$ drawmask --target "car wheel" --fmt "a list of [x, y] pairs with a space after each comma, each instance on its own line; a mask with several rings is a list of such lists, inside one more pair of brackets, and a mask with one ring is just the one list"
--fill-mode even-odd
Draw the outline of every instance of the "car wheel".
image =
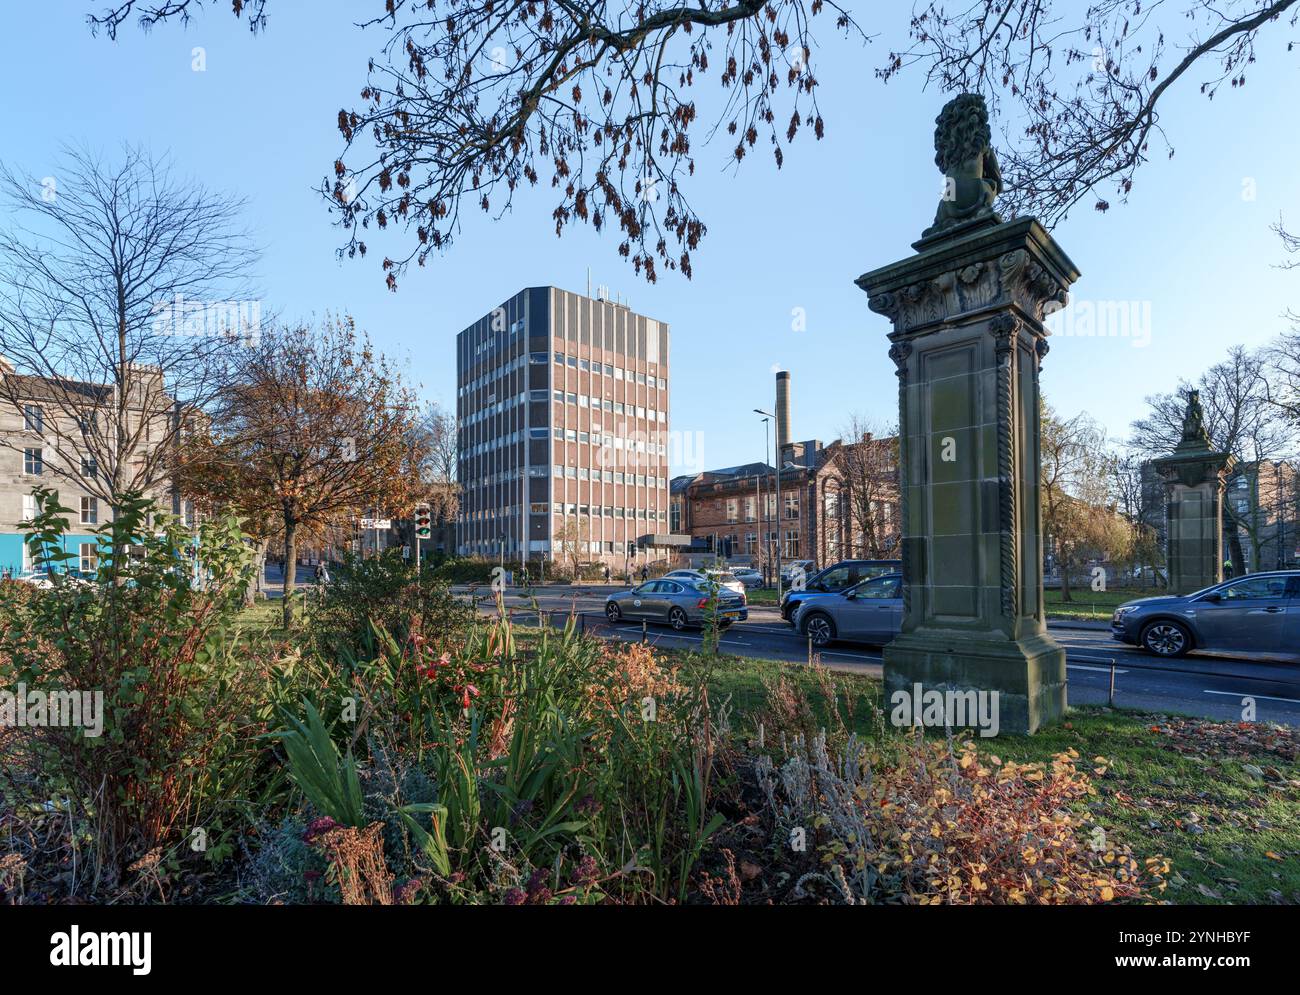
[[606, 606], [606, 613], [607, 617], [610, 622], [616, 622], [620, 621], [622, 614], [619, 605], [615, 602], [609, 602]]
[[1191, 633], [1183, 624], [1170, 620], [1162, 620], [1153, 623], [1144, 628], [1141, 635], [1141, 644], [1149, 653], [1166, 658], [1174, 658], [1183, 656], [1190, 650], [1192, 643]]
[[668, 620], [674, 630], [681, 631], [686, 628], [688, 621], [686, 613], [680, 608], [674, 607], [669, 613]]
[[806, 619], [804, 627], [806, 633], [811, 639], [814, 646], [823, 647], [829, 644], [835, 639], [836, 633], [834, 624], [830, 617], [822, 613], [815, 613]]

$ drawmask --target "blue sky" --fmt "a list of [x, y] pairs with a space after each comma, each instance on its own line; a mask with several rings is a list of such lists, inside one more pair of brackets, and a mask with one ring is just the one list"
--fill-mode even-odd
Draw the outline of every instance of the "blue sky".
[[[694, 280], [669, 273], [647, 286], [616, 253], [617, 239], [575, 227], [556, 240], [547, 197], [527, 197], [502, 221], [471, 213], [452, 253], [405, 277], [396, 295], [384, 289], [378, 241], [367, 260], [337, 260], [338, 235], [315, 189], [342, 147], [333, 121], [340, 106], [353, 103], [382, 34], [350, 23], [381, 4], [274, 0], [266, 33], [253, 37], [221, 2], [188, 25], [122, 31], [116, 43], [89, 35], [83, 14], [105, 0], [68, 0], [56, 5], [15, 5], [0, 40], [0, 65], [9, 99], [4, 160], [38, 176], [50, 174], [59, 145], [72, 142], [110, 151], [123, 140], [170, 152], [181, 172], [249, 199], [249, 223], [265, 249], [258, 280], [269, 306], [292, 318], [348, 311], [385, 352], [401, 360], [424, 395], [447, 405], [454, 401], [454, 336], [462, 327], [523, 286], [550, 284], [582, 292], [588, 276], [622, 294], [634, 309], [672, 324], [673, 429], [702, 433], [705, 465], [722, 466], [763, 458], [763, 429], [750, 409], [772, 405], [774, 367], [793, 371], [795, 438], [834, 439], [852, 411], [883, 424], [896, 419], [896, 390], [884, 319], [870, 312], [854, 277], [905, 255], [933, 214], [939, 187], [931, 149], [933, 119], [945, 98], [914, 74], [882, 86], [872, 73], [905, 24], [905, 3], [873, 25], [880, 39], [865, 48], [822, 32], [823, 50], [814, 57], [828, 137], [819, 143], [800, 137], [779, 172], [765, 153], [732, 173], [725, 142], [696, 148], [698, 181], [689, 195], [711, 231], [693, 258]], [[1073, 292], [1076, 300], [1149, 302], [1150, 340], [1058, 336], [1043, 372], [1047, 398], [1063, 414], [1088, 410], [1118, 438], [1144, 409], [1143, 396], [1196, 376], [1235, 343], [1262, 345], [1286, 327], [1284, 308], [1300, 304], [1300, 275], [1276, 269], [1284, 254], [1269, 226], [1283, 214], [1300, 229], [1300, 135], [1287, 114], [1300, 68], [1279, 34], [1265, 34], [1246, 89], [1206, 100], [1189, 87], [1173, 91], [1161, 119], [1178, 155], [1156, 158], [1140, 172], [1131, 199], [1102, 215], [1083, 205], [1053, 233], [1084, 274]], [[191, 71], [193, 46], [206, 50], [206, 71]], [[806, 330], [791, 330], [794, 308], [806, 311]]]

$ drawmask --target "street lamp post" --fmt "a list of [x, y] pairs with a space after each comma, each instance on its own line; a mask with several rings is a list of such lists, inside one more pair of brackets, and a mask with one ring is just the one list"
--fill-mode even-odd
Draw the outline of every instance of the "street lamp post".
[[[774, 473], [774, 509], [773, 516], [776, 525], [775, 548], [775, 559], [777, 594], [778, 605], [782, 599], [781, 554], [780, 517], [781, 508], [780, 489], [780, 468], [781, 456], [778, 451]], [[775, 420], [775, 415], [760, 409], [752, 409], [763, 418], [765, 426], [765, 455], [771, 451], [767, 448], [768, 436], [768, 419]]]

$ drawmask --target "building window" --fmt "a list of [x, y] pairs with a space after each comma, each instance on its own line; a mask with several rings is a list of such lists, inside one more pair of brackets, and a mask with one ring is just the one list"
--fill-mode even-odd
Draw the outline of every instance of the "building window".
[[35, 495], [31, 494], [22, 495], [22, 516], [24, 521], [29, 521], [35, 518], [37, 511]]
[[783, 557], [790, 559], [794, 559], [799, 557], [799, 530], [795, 529], [786, 530], [785, 535]]
[[79, 563], [81, 571], [88, 574], [97, 572], [97, 555], [93, 543], [82, 543], [79, 549]]
[[82, 476], [89, 479], [96, 479], [98, 475], [97, 460], [93, 457], [83, 457], [81, 460]]
[[38, 476], [43, 474], [43, 450], [40, 448], [24, 448], [24, 473], [28, 475]]
[[752, 532], [746, 534], [745, 541], [745, 554], [751, 556], [755, 555], [757, 544], [757, 534]]
[[736, 523], [738, 520], [739, 508], [739, 504], [738, 500], [734, 498], [729, 498], [726, 503], [726, 519], [728, 523]]
[[787, 494], [784, 499], [785, 512], [784, 517], [791, 520], [797, 520], [799, 517], [799, 504], [797, 495]]
[[41, 407], [37, 405], [25, 405], [23, 410], [24, 418], [24, 429], [29, 432], [43, 434], [44, 427], [43, 418], [43, 411]]
[[80, 522], [84, 525], [93, 525], [98, 524], [97, 517], [97, 498], [82, 496], [81, 501]]

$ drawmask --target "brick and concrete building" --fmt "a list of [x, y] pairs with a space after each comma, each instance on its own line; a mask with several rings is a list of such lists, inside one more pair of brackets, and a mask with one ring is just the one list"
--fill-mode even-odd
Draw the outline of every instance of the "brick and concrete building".
[[664, 322], [635, 313], [623, 304], [547, 287], [523, 289], [457, 335], [457, 401], [460, 501], [455, 543], [458, 554], [525, 562], [603, 562], [621, 568], [632, 542], [634, 562], [661, 557], [668, 530], [669, 328]]
[[689, 556], [696, 560], [724, 560], [733, 565], [752, 565], [760, 569], [775, 562], [778, 542], [782, 562], [800, 559], [813, 560], [819, 568], [845, 558], [893, 558], [898, 556], [899, 531], [895, 440], [867, 438], [849, 444], [839, 439], [826, 446], [817, 440], [786, 444], [782, 451], [784, 467], [781, 474], [779, 515], [776, 505], [775, 471], [769, 464], [758, 462], [674, 478], [671, 487], [671, 531], [687, 533], [696, 539]]

